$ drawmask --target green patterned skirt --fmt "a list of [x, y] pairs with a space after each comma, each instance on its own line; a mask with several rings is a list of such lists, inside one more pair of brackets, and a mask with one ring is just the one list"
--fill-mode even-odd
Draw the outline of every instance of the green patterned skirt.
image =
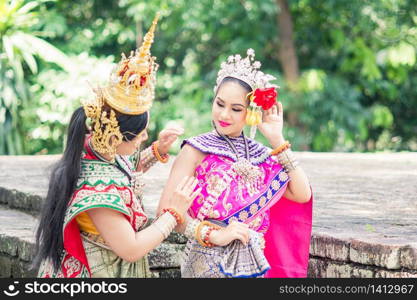
[[152, 273], [150, 272], [148, 260], [147, 256], [144, 257], [134, 262], [129, 262], [122, 259], [109, 249], [102, 247], [86, 238], [83, 238], [83, 244], [90, 268], [92, 278], [147, 278], [152, 277]]

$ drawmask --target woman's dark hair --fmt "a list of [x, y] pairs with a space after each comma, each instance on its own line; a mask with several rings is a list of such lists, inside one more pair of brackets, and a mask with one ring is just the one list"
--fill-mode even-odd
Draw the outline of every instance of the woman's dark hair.
[[116, 118], [117, 118], [120, 130], [123, 136], [123, 140], [125, 141], [129, 141], [133, 139], [142, 131], [146, 128], [148, 121], [148, 112], [143, 113], [139, 115], [127, 115], [116, 112]]
[[[63, 227], [66, 210], [69, 202], [75, 189], [78, 178], [80, 174], [81, 164], [81, 156], [84, 145], [85, 136], [88, 132], [86, 125], [86, 116], [83, 107], [79, 107], [72, 115], [68, 129], [68, 135], [65, 150], [62, 157], [53, 168], [51, 173], [47, 195], [41, 211], [39, 225], [36, 233], [35, 258], [32, 264], [32, 268], [38, 269], [43, 259], [51, 259], [55, 271], [59, 270], [61, 257], [64, 248], [63, 243]], [[148, 121], [148, 112], [138, 115], [126, 115], [116, 112], [116, 117], [124, 140], [131, 140], [138, 134], [145, 129]]]
[[240, 86], [244, 88], [247, 92], [248, 93], [252, 91], [252, 89], [249, 84], [237, 78], [233, 77], [225, 77], [221, 82], [219, 85], [218, 89], [217, 87], [216, 96], [218, 92], [219, 91], [221, 86], [226, 83], [231, 82], [239, 84]]

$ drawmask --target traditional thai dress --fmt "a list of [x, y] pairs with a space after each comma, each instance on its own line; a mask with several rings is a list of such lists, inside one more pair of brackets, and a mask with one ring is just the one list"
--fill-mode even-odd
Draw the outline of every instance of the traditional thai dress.
[[61, 260], [61, 267], [58, 272], [54, 272], [50, 261], [44, 260], [40, 267], [38, 277], [100, 277], [104, 278], [119, 277], [151, 277], [148, 261], [146, 256], [135, 262], [128, 262], [117, 256], [110, 248], [94, 227], [86, 212], [90, 209], [102, 207], [111, 209], [123, 214], [136, 232], [143, 229], [148, 219], [143, 209], [141, 199], [133, 192], [131, 179], [133, 175], [133, 165], [127, 156], [116, 155], [116, 164], [111, 164], [102, 160], [91, 150], [87, 137], [81, 161], [81, 173], [78, 180], [77, 185], [67, 209], [63, 227], [64, 249]]
[[[232, 220], [247, 223], [250, 229], [263, 234], [265, 241], [264, 253], [270, 267], [266, 274], [255, 274], [264, 277], [307, 277], [307, 271], [312, 224], [312, 200], [304, 204], [296, 203], [283, 197], [290, 178], [274, 156], [270, 156], [271, 149], [255, 141], [242, 136], [234, 138], [229, 138], [235, 147], [240, 158], [244, 158], [248, 148], [250, 161], [253, 167], [250, 172], [253, 176], [251, 180], [245, 180], [237, 171], [237, 156], [223, 137], [213, 131], [185, 140], [182, 145], [186, 143], [206, 154], [204, 159], [194, 172], [202, 189], [201, 193], [194, 201], [189, 211], [190, 216], [202, 220], [217, 220], [229, 225]], [[208, 268], [205, 263], [197, 268]], [[244, 138], [248, 139], [245, 147]]]

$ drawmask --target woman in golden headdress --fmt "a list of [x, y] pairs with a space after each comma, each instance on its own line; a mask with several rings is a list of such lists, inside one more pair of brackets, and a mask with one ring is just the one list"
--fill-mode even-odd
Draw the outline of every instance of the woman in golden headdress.
[[104, 87], [96, 89], [96, 97], [93, 102], [85, 103], [75, 111], [70, 122], [66, 149], [61, 159], [53, 170], [36, 237], [37, 254], [33, 265], [39, 268], [38, 277], [151, 277], [146, 255], [166, 238], [176, 225], [183, 222], [183, 216], [196, 195], [193, 191], [196, 185], [195, 177], [187, 177], [178, 185], [170, 200], [168, 207], [151, 225], [146, 227], [148, 218], [143, 209], [141, 196], [143, 187], [142, 173], [146, 171], [157, 161], [164, 163], [168, 160], [168, 149], [181, 133], [183, 129], [166, 129], [161, 132], [157, 141], [141, 152], [137, 151], [141, 143], [147, 139], [147, 130], [149, 119], [149, 110], [153, 102], [157, 66], [155, 59], [149, 54], [157, 21], [156, 17], [140, 49], [131, 54], [127, 59], [125, 55], [112, 73], [109, 84]]

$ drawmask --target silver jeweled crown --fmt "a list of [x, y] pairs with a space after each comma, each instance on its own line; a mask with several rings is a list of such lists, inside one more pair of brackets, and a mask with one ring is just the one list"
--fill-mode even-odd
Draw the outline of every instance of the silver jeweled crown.
[[231, 77], [239, 79], [246, 83], [254, 90], [258, 88], [265, 88], [274, 87], [279, 88], [279, 86], [270, 83], [269, 81], [277, 79], [275, 77], [269, 74], [266, 74], [259, 70], [262, 64], [258, 61], [254, 61], [255, 53], [254, 49], [247, 49], [247, 57], [243, 58], [238, 54], [229, 56], [227, 62], [223, 62], [217, 76], [216, 85], [214, 88], [215, 93], [223, 79], [227, 77]]

